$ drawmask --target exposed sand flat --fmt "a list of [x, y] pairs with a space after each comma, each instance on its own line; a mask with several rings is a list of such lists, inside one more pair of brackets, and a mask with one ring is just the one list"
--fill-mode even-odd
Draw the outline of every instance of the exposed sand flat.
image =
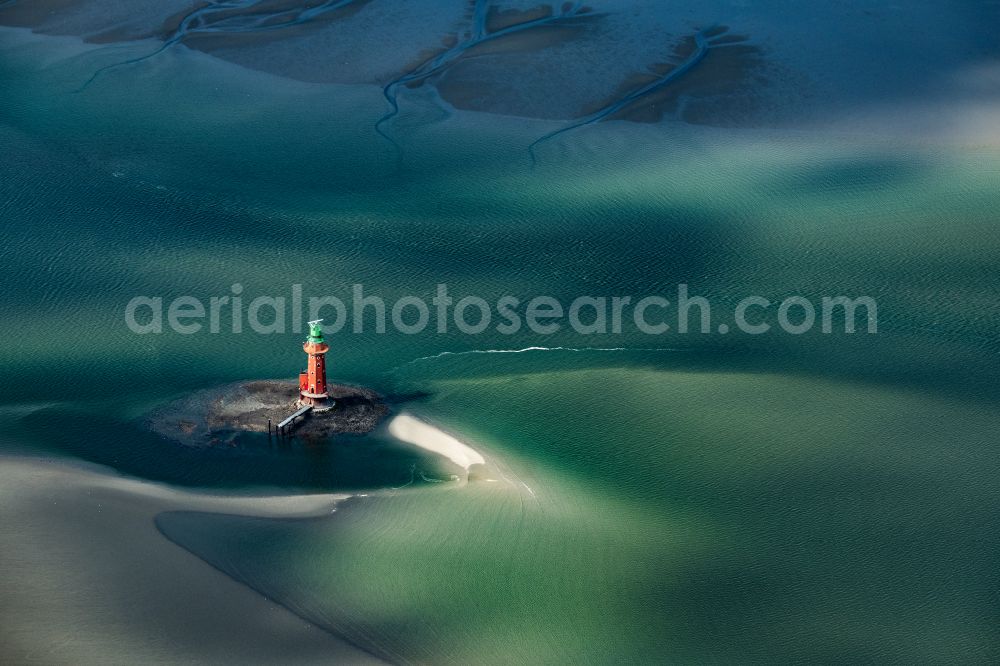
[[223, 497], [180, 491], [103, 474], [98, 467], [92, 470], [33, 459], [4, 456], [0, 468], [0, 571], [4, 572], [0, 611], [5, 619], [0, 629], [0, 657], [5, 663], [86, 664], [127, 663], [253, 663], [306, 662], [370, 663], [378, 660], [300, 618], [235, 581], [164, 538], [154, 525], [154, 516], [166, 510], [192, 510], [267, 517], [326, 515], [344, 495], [314, 495], [279, 497]]
[[46, 34], [80, 36], [93, 43], [102, 43], [147, 38], [158, 34], [165, 23], [169, 23], [172, 15], [188, 13], [198, 6], [208, 4], [202, 0], [131, 0], [126, 3], [113, 0], [33, 0], [29, 3], [23, 1], [0, 3], [0, 21], [4, 25], [31, 28]]
[[468, 471], [472, 466], [485, 464], [485, 460], [482, 455], [467, 445], [435, 427], [405, 413], [397, 416], [389, 423], [389, 432], [394, 436], [403, 441], [417, 446], [423, 449], [445, 457]]
[[[921, 115], [926, 105], [945, 114], [946, 122], [924, 121], [949, 139], [962, 121], [989, 135], [992, 117], [976, 108], [967, 120], [967, 104], [997, 108], [992, 89], [971, 91], [956, 80], [997, 60], [996, 43], [986, 26], [995, 25], [1000, 5], [986, 1], [952, 4], [926, 1], [896, 6], [873, 2], [765, 8], [731, 3], [721, 11], [697, 2], [664, 3], [652, 0], [540, 3], [532, 1], [411, 3], [358, 0], [294, 3], [283, 0], [228, 3], [221, 8], [196, 0], [134, 0], [43, 0], [0, 4], [0, 25], [26, 27], [46, 35], [75, 35], [89, 43], [114, 44], [101, 54], [106, 64], [92, 68], [99, 78], [125, 67], [154, 69], [179, 51], [196, 50], [244, 67], [302, 82], [378, 86], [390, 100], [394, 116], [418, 118], [422, 112], [474, 111], [525, 118], [573, 121], [621, 103], [624, 98], [658, 80], [664, 81], [602, 119], [655, 123], [667, 118], [703, 125], [748, 128], [858, 127], [864, 132], [892, 133], [898, 112], [890, 114], [888, 123], [869, 118], [884, 107]], [[708, 53], [692, 68], [682, 66], [699, 30], [712, 37]], [[130, 54], [119, 43], [135, 41]], [[392, 84], [417, 75], [403, 87]], [[837, 37], [817, 40], [817, 33]]]

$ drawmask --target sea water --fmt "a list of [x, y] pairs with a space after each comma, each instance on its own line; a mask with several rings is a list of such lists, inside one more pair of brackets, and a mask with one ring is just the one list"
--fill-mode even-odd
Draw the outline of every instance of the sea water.
[[[369, 491], [325, 518], [277, 520], [192, 512], [163, 513], [155, 526], [171, 541], [308, 620], [384, 659], [436, 663], [671, 661], [989, 661], [997, 655], [996, 611], [998, 354], [996, 315], [1000, 154], [994, 148], [866, 134], [604, 123], [551, 142], [534, 162], [526, 147], [559, 123], [419, 107], [396, 123], [397, 146], [373, 131], [386, 103], [376, 86], [297, 83], [176, 48], [139, 67], [114, 68], [80, 90], [94, 68], [150, 49], [144, 44], [92, 50], [75, 40], [4, 32], [0, 113], [0, 272], [3, 276], [0, 393], [6, 412], [4, 450], [92, 462], [138, 479], [231, 492]], [[136, 334], [126, 326], [125, 307], [134, 296], [208, 299], [241, 289], [244, 296], [349, 295], [354, 283], [388, 300], [411, 294], [429, 299], [442, 282], [457, 296], [673, 296], [677, 283], [726, 307], [745, 297], [868, 295], [879, 301], [877, 334], [621, 334], [449, 333], [343, 332], [329, 336], [331, 378], [370, 386], [481, 451], [498, 471], [491, 480], [453, 483], [450, 469], [380, 434], [313, 447], [190, 451], [143, 431], [143, 414], [193, 390], [239, 380], [292, 377], [302, 366], [301, 331]]]

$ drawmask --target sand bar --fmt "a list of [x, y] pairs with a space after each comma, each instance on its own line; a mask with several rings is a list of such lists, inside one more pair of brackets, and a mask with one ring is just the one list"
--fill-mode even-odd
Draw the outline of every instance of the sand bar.
[[120, 663], [372, 663], [378, 660], [299, 617], [234, 580], [162, 537], [153, 520], [162, 511], [191, 510], [273, 517], [327, 516], [346, 495], [311, 495], [263, 497], [226, 497], [178, 490], [113, 475], [102, 468], [76, 466], [37, 459], [5, 456], [0, 457], [0, 568], [4, 573], [4, 590], [0, 598], [0, 611], [6, 619], [0, 630], [0, 643], [6, 663], [85, 664]]
[[467, 470], [474, 465], [480, 465], [485, 464], [485, 460], [481, 454], [452, 436], [429, 424], [411, 415], [404, 413], [393, 418], [388, 427], [390, 434], [403, 441], [447, 458], [457, 465]]

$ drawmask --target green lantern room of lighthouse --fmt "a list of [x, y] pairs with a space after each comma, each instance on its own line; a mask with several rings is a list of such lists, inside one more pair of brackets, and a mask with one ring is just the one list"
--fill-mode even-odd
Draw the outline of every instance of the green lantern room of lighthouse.
[[323, 332], [321, 323], [322, 319], [317, 321], [309, 322], [309, 334], [307, 342], [312, 343], [324, 343]]

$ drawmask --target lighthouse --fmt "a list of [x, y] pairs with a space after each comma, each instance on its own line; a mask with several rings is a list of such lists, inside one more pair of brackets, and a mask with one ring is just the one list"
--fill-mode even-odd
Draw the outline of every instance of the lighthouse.
[[330, 347], [324, 342], [321, 319], [309, 322], [309, 336], [302, 347], [308, 356], [308, 365], [307, 370], [299, 374], [300, 404], [312, 406], [314, 411], [321, 411], [332, 408], [333, 402], [328, 397], [325, 364], [325, 356]]

